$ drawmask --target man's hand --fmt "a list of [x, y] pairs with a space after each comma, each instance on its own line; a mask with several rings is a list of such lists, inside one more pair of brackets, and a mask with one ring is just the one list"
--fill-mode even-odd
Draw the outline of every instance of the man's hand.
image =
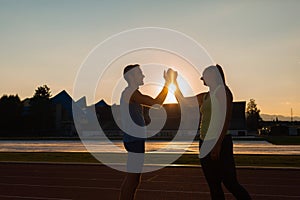
[[172, 82], [171, 75], [170, 77], [169, 68], [167, 72], [165, 70], [163, 76], [165, 80], [165, 85], [167, 86], [171, 84]]
[[172, 69], [170, 67], [164, 75], [165, 78], [165, 76], [169, 77], [167, 79], [171, 82], [169, 83], [174, 83], [176, 80], [178, 75], [177, 71], [175, 71]]

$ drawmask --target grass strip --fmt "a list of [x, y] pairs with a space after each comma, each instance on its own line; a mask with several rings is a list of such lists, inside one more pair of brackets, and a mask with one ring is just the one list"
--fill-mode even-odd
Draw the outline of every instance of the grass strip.
[[278, 145], [300, 145], [300, 136], [262, 136], [265, 140], [273, 144]]
[[90, 153], [80, 152], [50, 152], [1, 152], [0, 155], [0, 161], [6, 161], [27, 162], [76, 162], [83, 163], [81, 162], [92, 163], [99, 163], [97, 159], [94, 158]]
[[[237, 166], [256, 166], [275, 167], [300, 167], [300, 155], [252, 155], [236, 154], [238, 155], [234, 155], [235, 161]], [[184, 154], [173, 164], [199, 164], [199, 160], [198, 155], [192, 154]]]
[[[80, 153], [74, 152], [61, 153], [59, 152], [24, 152], [0, 152], [0, 161], [35, 162], [61, 162], [90, 163], [101, 163], [89, 153], [81, 152]], [[238, 166], [254, 166], [277, 167], [300, 167], [300, 155], [247, 155], [237, 154], [239, 155], [234, 155], [236, 164]], [[200, 165], [199, 159], [197, 154], [183, 154], [172, 164], [181, 164], [196, 165]], [[109, 156], [109, 154], [106, 155]]]

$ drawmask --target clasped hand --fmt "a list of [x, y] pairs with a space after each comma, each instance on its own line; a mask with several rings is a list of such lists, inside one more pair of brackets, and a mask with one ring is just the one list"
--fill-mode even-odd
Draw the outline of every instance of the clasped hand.
[[175, 82], [177, 78], [178, 74], [176, 70], [175, 72], [174, 70], [170, 68], [166, 71], [168, 72], [164, 71], [164, 78], [166, 82], [166, 85], [169, 85]]

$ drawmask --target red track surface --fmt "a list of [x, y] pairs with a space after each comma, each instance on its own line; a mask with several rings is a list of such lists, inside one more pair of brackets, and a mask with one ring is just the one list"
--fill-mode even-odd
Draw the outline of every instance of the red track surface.
[[[105, 200], [113, 200], [118, 199], [119, 189], [125, 174], [102, 165], [66, 164], [0, 163], [0, 200], [39, 199], [51, 200], [66, 199], [77, 199], [88, 200], [92, 199]], [[201, 168], [197, 167], [168, 167], [157, 171], [143, 174], [142, 178], [142, 182], [138, 189], [136, 200], [187, 199], [209, 199], [209, 194], [208, 187], [204, 178]], [[262, 200], [275, 199], [293, 200], [300, 199], [300, 170], [286, 169], [266, 169], [241, 168], [237, 169], [239, 182], [249, 191], [253, 199], [260, 199]], [[225, 190], [227, 199], [234, 199], [232, 195]]]

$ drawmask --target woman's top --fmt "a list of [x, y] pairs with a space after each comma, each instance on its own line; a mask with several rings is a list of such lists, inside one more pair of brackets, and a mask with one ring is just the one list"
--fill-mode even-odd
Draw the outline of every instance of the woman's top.
[[[217, 91], [221, 90], [222, 88], [225, 92], [225, 96], [227, 92], [228, 94], [229, 89], [225, 86], [223, 85], [219, 85], [215, 90], [206, 94], [204, 94], [202, 104], [200, 108], [201, 117], [200, 130], [200, 139], [203, 140], [207, 136], [206, 140], [207, 139], [214, 139], [221, 134], [225, 120], [226, 115], [226, 98], [224, 101], [220, 102], [220, 101], [216, 96]], [[212, 105], [215, 105], [214, 109], [216, 112], [214, 116], [214, 120], [213, 124], [210, 124], [212, 116]], [[211, 126], [210, 130], [211, 132], [207, 135], [210, 126]], [[217, 123], [222, 123], [222, 125], [221, 126]], [[225, 116], [221, 114], [221, 113], [225, 113]], [[227, 131], [227, 134], [229, 134], [229, 131]]]

